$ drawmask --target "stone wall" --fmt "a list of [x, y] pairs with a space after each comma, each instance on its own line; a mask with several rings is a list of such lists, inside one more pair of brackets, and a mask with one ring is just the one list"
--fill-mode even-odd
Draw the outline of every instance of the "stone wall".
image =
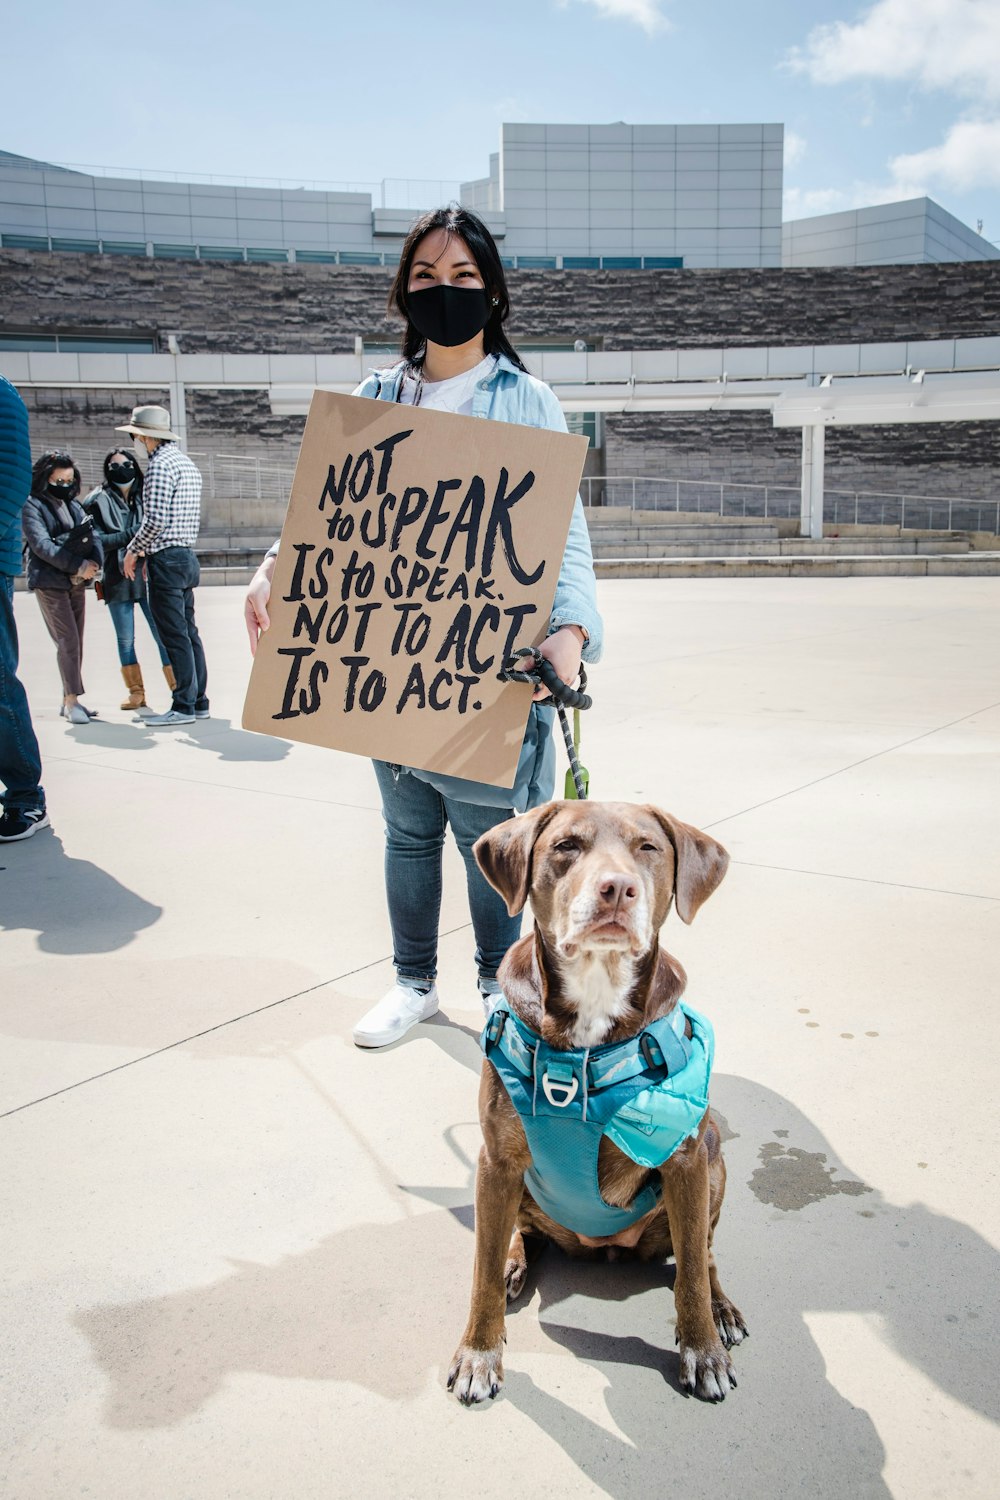
[[[1000, 261], [936, 265], [760, 270], [510, 272], [513, 336], [527, 340], [586, 338], [607, 349], [900, 341], [1000, 334]], [[134, 332], [152, 336], [165, 349], [167, 333], [177, 333], [185, 352], [352, 352], [356, 336], [389, 341], [397, 330], [384, 311], [392, 272], [364, 267], [183, 262], [0, 250], [0, 332]], [[609, 417], [606, 421], [606, 472], [798, 485], [800, 439], [795, 431], [775, 431], [765, 413], [657, 414]], [[996, 498], [1000, 476], [1000, 431], [996, 423], [841, 429], [828, 435], [827, 474], [830, 487]], [[289, 455], [299, 440], [304, 419], [273, 417], [263, 392], [192, 392], [189, 398], [190, 447]], [[39, 439], [102, 445], [111, 440], [112, 416], [140, 400], [163, 400], [163, 393], [26, 391]]]

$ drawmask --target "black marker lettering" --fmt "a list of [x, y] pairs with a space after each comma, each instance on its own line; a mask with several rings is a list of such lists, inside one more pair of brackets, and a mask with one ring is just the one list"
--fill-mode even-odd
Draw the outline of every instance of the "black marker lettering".
[[469, 647], [468, 651], [470, 668], [481, 676], [488, 671], [495, 659], [495, 655], [491, 655], [487, 660], [483, 661], [478, 658], [477, 651], [481, 633], [486, 626], [495, 631], [500, 625], [500, 611], [493, 605], [485, 605], [482, 609], [469, 637]]
[[359, 503], [364, 500], [370, 488], [374, 475], [374, 460], [370, 449], [366, 449], [359, 456], [353, 468], [348, 486], [351, 497], [354, 502]]
[[292, 639], [298, 638], [304, 630], [313, 646], [318, 643], [319, 637], [329, 605], [325, 599], [314, 616], [310, 611], [308, 604], [304, 602], [300, 603], [295, 619], [292, 632]]
[[307, 554], [315, 550], [314, 544], [301, 543], [292, 545], [297, 555], [289, 594], [283, 596], [286, 602], [299, 602], [305, 598], [302, 586]]
[[485, 503], [485, 488], [483, 479], [477, 475], [472, 478], [466, 495], [458, 511], [441, 556], [441, 562], [447, 564], [453, 546], [460, 535], [465, 534], [466, 538], [464, 568], [470, 572], [474, 570], [480, 524]]
[[384, 585], [387, 598], [396, 599], [401, 597], [403, 593], [403, 581], [401, 576], [406, 570], [408, 562], [405, 556], [397, 556], [392, 563]]
[[329, 591], [329, 586], [325, 571], [326, 566], [332, 563], [334, 558], [333, 549], [325, 548], [319, 554], [316, 560], [316, 578], [310, 582], [309, 592], [313, 599], [324, 599]]
[[389, 549], [394, 552], [398, 550], [401, 535], [404, 528], [416, 523], [427, 504], [428, 499], [427, 492], [418, 486], [410, 486], [404, 492], [400, 503], [400, 507], [394, 523]]
[[412, 435], [412, 428], [395, 434], [379, 443], [374, 445], [374, 451], [382, 454], [376, 491], [379, 496], [384, 494], [388, 484], [391, 464], [394, 453], [395, 445]]
[[522, 566], [516, 555], [512, 530], [510, 513], [513, 508], [532, 488], [536, 476], [529, 470], [513, 490], [507, 491], [509, 476], [506, 468], [501, 468], [482, 553], [482, 574], [492, 573], [493, 559], [498, 531], [501, 538], [504, 555], [511, 573], [520, 584], [531, 585], [539, 580], [545, 570], [545, 561], [540, 562], [534, 573], [528, 574]]
[[299, 690], [299, 707], [292, 707], [303, 661], [314, 654], [314, 647], [279, 648], [278, 654], [292, 657], [280, 712], [271, 716], [277, 720], [315, 713], [320, 706], [319, 683], [327, 679], [330, 670], [322, 659], [312, 663], [309, 676], [309, 698], [305, 689]]
[[[475, 676], [468, 676], [456, 673], [455, 681], [462, 685], [457, 707], [459, 713], [466, 713], [468, 706], [468, 697], [470, 689], [478, 683], [480, 679]], [[482, 706], [478, 702], [472, 706], [476, 708]]]
[[452, 676], [446, 669], [442, 668], [431, 682], [428, 692], [428, 703], [430, 708], [437, 711], [445, 710], [451, 705], [451, 697], [441, 702], [437, 697], [439, 685], [452, 686]]
[[530, 616], [537, 613], [537, 606], [533, 605], [510, 606], [503, 612], [511, 621], [506, 641], [502, 654], [502, 661], [506, 661], [513, 651], [523, 621]]
[[455, 654], [455, 665], [458, 670], [465, 666], [465, 651], [471, 619], [471, 607], [467, 604], [462, 604], [458, 610], [447, 631], [442, 645], [435, 658], [435, 662], [444, 662], [453, 649]]
[[418, 708], [424, 708], [426, 704], [426, 697], [422, 669], [419, 662], [414, 662], [410, 669], [406, 684], [396, 706], [397, 715], [401, 713], [408, 700], [411, 696], [416, 697]]
[[458, 488], [461, 484], [461, 479], [456, 478], [448, 480], [439, 480], [418, 540], [416, 546], [416, 555], [426, 559], [433, 559], [435, 555], [435, 548], [433, 544], [433, 532], [450, 519], [451, 513], [444, 511], [443, 507], [448, 491]]
[[374, 549], [382, 547], [385, 543], [387, 535], [386, 526], [386, 512], [392, 510], [396, 503], [396, 496], [390, 493], [383, 498], [378, 509], [378, 529], [374, 536], [370, 534], [369, 522], [371, 521], [373, 512], [369, 510], [363, 516], [360, 529], [362, 538], [366, 545]]
[[325, 503], [328, 497], [337, 506], [342, 505], [347, 480], [353, 461], [353, 455], [349, 454], [345, 460], [341, 472], [339, 480], [337, 479], [334, 465], [329, 465], [327, 479], [318, 504], [318, 508], [321, 512], [325, 507]]
[[340, 603], [330, 617], [326, 632], [326, 642], [332, 646], [338, 644], [345, 632], [350, 616], [350, 606], [345, 603]]
[[358, 616], [357, 627], [355, 633], [354, 649], [359, 652], [364, 648], [364, 644], [371, 613], [381, 608], [381, 602], [372, 602], [356, 606]]

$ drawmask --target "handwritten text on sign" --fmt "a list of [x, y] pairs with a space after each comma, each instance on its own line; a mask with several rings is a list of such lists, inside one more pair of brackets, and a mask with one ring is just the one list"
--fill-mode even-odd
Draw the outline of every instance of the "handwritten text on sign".
[[243, 718], [246, 727], [504, 786], [512, 784], [530, 698], [530, 690], [503, 682], [499, 668], [515, 647], [539, 642], [545, 634], [586, 442], [558, 433], [317, 392], [308, 419], [272, 587], [271, 628], [261, 640]]

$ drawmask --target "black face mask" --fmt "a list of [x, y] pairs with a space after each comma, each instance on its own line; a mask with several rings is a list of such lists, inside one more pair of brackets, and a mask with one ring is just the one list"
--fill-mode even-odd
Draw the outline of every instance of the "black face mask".
[[440, 284], [407, 294], [406, 303], [410, 321], [425, 339], [440, 346], [453, 347], [469, 342], [483, 330], [490, 316], [491, 306], [484, 289], [464, 289], [448, 285]]
[[54, 499], [59, 502], [67, 501], [75, 497], [77, 493], [77, 486], [75, 482], [65, 482], [55, 483], [49, 482], [47, 486], [48, 494]]
[[111, 464], [108, 468], [108, 475], [112, 482], [119, 484], [128, 484], [136, 478], [136, 469], [134, 464], [128, 463]]

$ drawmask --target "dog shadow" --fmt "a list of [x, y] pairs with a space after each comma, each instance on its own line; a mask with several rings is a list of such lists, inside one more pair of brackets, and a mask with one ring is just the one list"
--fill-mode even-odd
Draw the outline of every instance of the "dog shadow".
[[[897, 1206], [848, 1174], [812, 1123], [789, 1101], [743, 1079], [722, 1075], [714, 1081], [719, 1106], [741, 1131], [728, 1134], [729, 1187], [717, 1238], [721, 1281], [747, 1317], [752, 1337], [733, 1354], [740, 1387], [720, 1409], [679, 1396], [670, 1265], [572, 1260], [550, 1246], [531, 1266], [526, 1291], [509, 1310], [505, 1397], [608, 1495], [630, 1499], [645, 1486], [662, 1488], [664, 1465], [697, 1478], [698, 1494], [730, 1485], [743, 1457], [758, 1493], [829, 1493], [829, 1474], [840, 1473], [851, 1496], [886, 1496], [883, 1446], [869, 1414], [833, 1386], [806, 1319], [822, 1313], [860, 1314], [903, 1359], [955, 1401], [995, 1422], [992, 1312], [982, 1290], [997, 1283], [1000, 1256], [976, 1231], [917, 1204]], [[114, 1429], [169, 1427], [187, 1419], [232, 1377], [242, 1373], [363, 1385], [383, 1399], [416, 1400], [431, 1380], [441, 1383], [464, 1320], [463, 1292], [472, 1279], [471, 1161], [446, 1134], [469, 1173], [469, 1189], [410, 1187], [396, 1192], [401, 1219], [352, 1226], [274, 1264], [238, 1263], [208, 1286], [81, 1310], [74, 1319], [108, 1381], [105, 1421]], [[584, 1362], [603, 1375], [609, 1427], [559, 1398], [558, 1359]], [[543, 1378], [525, 1371], [538, 1355], [547, 1356]], [[414, 1296], [414, 1267], [433, 1267]], [[414, 1196], [444, 1206], [413, 1211]]]

